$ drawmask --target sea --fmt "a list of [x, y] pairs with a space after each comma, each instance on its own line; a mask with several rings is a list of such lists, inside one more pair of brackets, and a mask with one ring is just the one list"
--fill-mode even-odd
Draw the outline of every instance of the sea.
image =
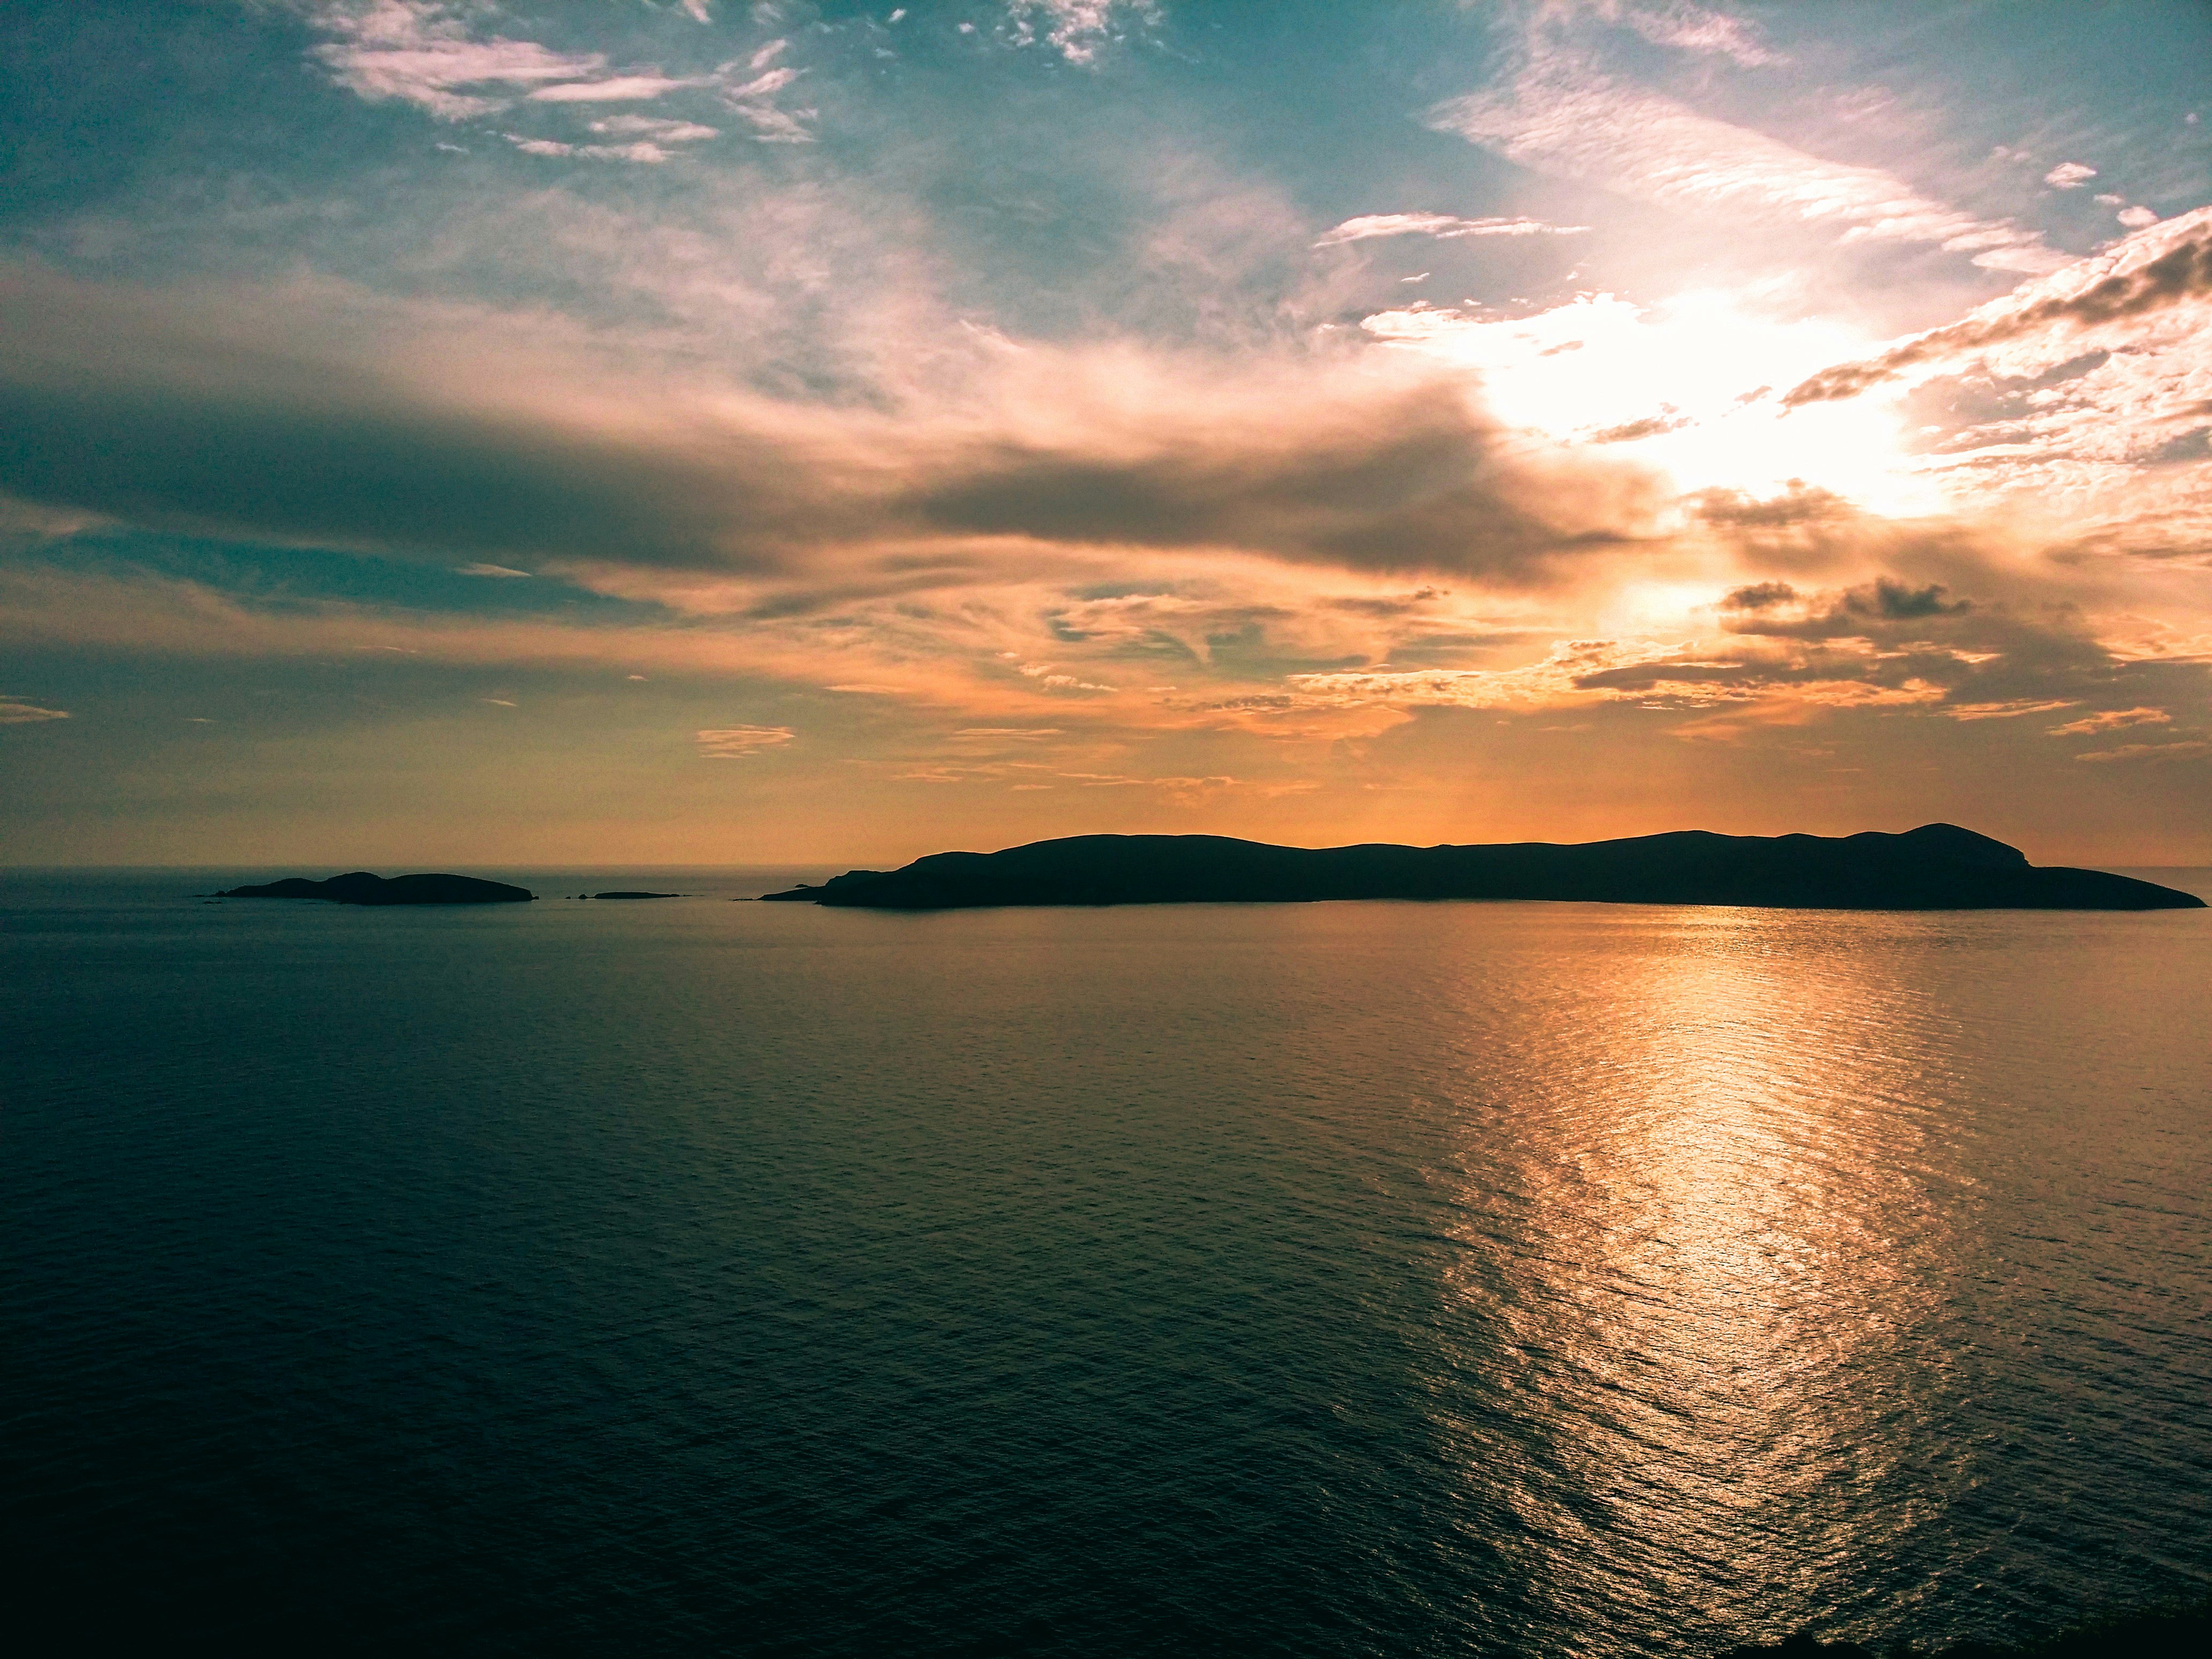
[[[2212, 1588], [2212, 913], [1844, 913], [1535, 903], [1367, 902], [883, 914], [738, 901], [814, 871], [477, 871], [534, 889], [535, 904], [393, 910], [200, 896], [288, 871], [0, 872], [0, 1502], [12, 1626], [68, 1650], [617, 1655], [1705, 1656], [1802, 1631], [1874, 1644], [2027, 1639], [2072, 1620]], [[2211, 896], [2212, 871], [2138, 872]], [[630, 903], [572, 896], [623, 887], [683, 895]]]

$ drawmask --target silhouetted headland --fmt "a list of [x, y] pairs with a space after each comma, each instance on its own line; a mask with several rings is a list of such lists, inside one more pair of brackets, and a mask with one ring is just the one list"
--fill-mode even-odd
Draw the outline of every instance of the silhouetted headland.
[[2031, 866], [2018, 849], [1958, 827], [1936, 823], [1901, 834], [1759, 837], [1687, 831], [1581, 844], [1528, 843], [1415, 848], [1380, 843], [1315, 850], [1204, 836], [1089, 836], [1042, 842], [987, 854], [957, 852], [929, 855], [891, 872], [860, 871], [762, 897], [857, 908], [921, 909], [1015, 906], [1381, 899], [1545, 900], [1658, 904], [1900, 910], [2012, 908], [2122, 910], [2203, 908], [2194, 895], [2105, 872]]
[[494, 881], [452, 874], [425, 873], [385, 878], [362, 871], [316, 881], [295, 877], [261, 885], [248, 885], [217, 893], [215, 896], [230, 898], [284, 898], [314, 899], [365, 906], [469, 904], [533, 901], [536, 896], [528, 890]]

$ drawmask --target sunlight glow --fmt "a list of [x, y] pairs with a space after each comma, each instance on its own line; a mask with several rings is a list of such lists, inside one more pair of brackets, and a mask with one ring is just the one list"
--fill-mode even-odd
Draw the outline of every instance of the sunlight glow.
[[1900, 422], [1891, 404], [1868, 397], [1783, 413], [1778, 393], [1826, 365], [1864, 356], [1882, 343], [1828, 319], [1780, 319], [1749, 308], [1740, 295], [1706, 289], [1642, 308], [1611, 294], [1593, 294], [1523, 319], [1492, 319], [1420, 306], [1370, 316], [1363, 325], [1377, 337], [1438, 356], [1479, 375], [1486, 403], [1507, 423], [1562, 442], [1599, 445], [1666, 471], [1683, 494], [1717, 489], [1771, 496], [1798, 479], [1876, 512], [1897, 515], [1934, 510], [1942, 501], [1939, 488], [1904, 454]]

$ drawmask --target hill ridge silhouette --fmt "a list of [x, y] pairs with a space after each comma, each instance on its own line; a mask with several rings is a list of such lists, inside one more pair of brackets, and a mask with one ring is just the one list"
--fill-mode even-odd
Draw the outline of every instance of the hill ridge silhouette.
[[1312, 902], [1339, 899], [1525, 900], [1852, 909], [2020, 908], [2124, 910], [2203, 908], [2203, 900], [2171, 888], [2105, 872], [2033, 866], [2016, 848], [1955, 825], [1936, 822], [1899, 834], [1869, 831], [1835, 838], [1794, 833], [1769, 838], [1686, 830], [1584, 843], [1525, 842], [1419, 848], [1380, 842], [1307, 849], [1213, 836], [1080, 836], [1033, 842], [988, 854], [948, 852], [927, 855], [895, 871], [854, 870], [824, 883], [760, 896], [767, 901], [891, 909], [1192, 902]]

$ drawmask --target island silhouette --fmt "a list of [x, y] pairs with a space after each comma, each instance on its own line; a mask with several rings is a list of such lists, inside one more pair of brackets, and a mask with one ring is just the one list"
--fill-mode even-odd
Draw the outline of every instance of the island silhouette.
[[854, 870], [823, 883], [760, 896], [766, 901], [888, 909], [1367, 899], [1581, 901], [1620, 903], [1902, 910], [2013, 908], [2121, 910], [2204, 908], [2193, 894], [2097, 870], [2033, 866], [2017, 848], [1955, 825], [1933, 823], [1901, 834], [1868, 832], [1845, 836], [1735, 836], [1692, 830], [1577, 844], [1534, 842], [1420, 848], [1377, 843], [1314, 850], [1208, 836], [1085, 836], [1039, 842], [990, 854], [953, 852], [928, 855], [893, 872]]
[[313, 899], [364, 906], [468, 904], [535, 901], [536, 895], [528, 890], [499, 882], [452, 874], [422, 873], [386, 878], [363, 871], [319, 880], [294, 877], [264, 884], [242, 886], [214, 894], [216, 898]]

